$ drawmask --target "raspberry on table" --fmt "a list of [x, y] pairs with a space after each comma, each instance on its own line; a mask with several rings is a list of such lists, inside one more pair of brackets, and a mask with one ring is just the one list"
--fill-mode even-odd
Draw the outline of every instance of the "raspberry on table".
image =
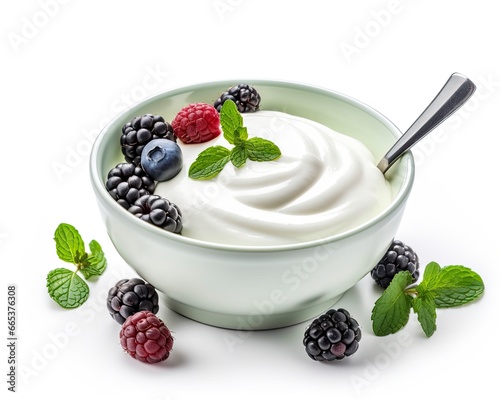
[[250, 112], [254, 112], [259, 110], [261, 99], [260, 95], [255, 88], [249, 85], [244, 83], [239, 84], [234, 86], [225, 91], [214, 103], [214, 106], [219, 113], [223, 105], [226, 100], [232, 100], [236, 105], [240, 113]]
[[220, 135], [221, 131], [219, 114], [213, 106], [205, 103], [193, 103], [181, 109], [177, 114], [172, 121], [172, 125], [175, 136], [185, 143], [202, 143], [211, 140]]
[[362, 335], [361, 330], [356, 320], [352, 318], [347, 310], [340, 308], [337, 310], [331, 309], [314, 320], [307, 328], [305, 332], [303, 342], [306, 352], [311, 359], [318, 361], [325, 361], [340, 360], [353, 354], [358, 350], [360, 340]]
[[154, 286], [139, 278], [133, 278], [131, 279], [123, 279], [119, 281], [108, 291], [107, 304], [107, 308], [112, 318], [118, 323], [123, 324], [128, 317], [140, 311], [149, 311], [155, 314], [159, 311], [159, 296]]
[[156, 182], [139, 166], [133, 163], [122, 162], [118, 164], [108, 172], [107, 180], [105, 184], [107, 190], [115, 201], [123, 207], [127, 209], [133, 204], [142, 196], [153, 193], [156, 187]]
[[161, 115], [145, 114], [136, 117], [122, 127], [122, 134], [120, 138], [120, 143], [122, 152], [127, 162], [132, 162], [137, 165], [140, 165], [142, 151], [145, 145], [154, 139], [164, 138], [176, 142], [176, 138], [173, 131], [171, 124], [165, 120]]
[[157, 363], [167, 359], [172, 349], [174, 340], [170, 331], [161, 319], [149, 311], [140, 311], [127, 318], [123, 324], [119, 335], [122, 348], [132, 357], [140, 361], [147, 363]]
[[398, 240], [393, 240], [389, 248], [383, 257], [371, 271], [371, 276], [377, 284], [383, 288], [387, 288], [395, 275], [399, 272], [404, 271], [409, 271], [411, 274], [413, 283], [417, 281], [420, 275], [419, 268], [419, 257], [411, 247]]

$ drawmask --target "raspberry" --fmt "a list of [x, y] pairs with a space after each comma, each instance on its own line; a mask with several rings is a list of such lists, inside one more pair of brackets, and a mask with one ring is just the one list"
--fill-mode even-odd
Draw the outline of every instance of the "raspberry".
[[182, 215], [180, 209], [175, 204], [164, 198], [158, 195], [146, 195], [139, 198], [128, 210], [130, 212], [142, 220], [152, 224], [170, 232], [176, 233], [180, 233], [182, 229]]
[[315, 319], [305, 331], [303, 342], [306, 352], [312, 360], [321, 361], [325, 361], [340, 360], [355, 353], [358, 349], [361, 338], [361, 330], [356, 320], [351, 317], [347, 310], [340, 308], [338, 310], [332, 309]]
[[140, 311], [149, 311], [155, 314], [159, 311], [159, 296], [154, 286], [138, 278], [131, 279], [123, 279], [119, 281], [109, 290], [107, 300], [107, 308], [112, 318], [122, 325], [128, 317]]
[[152, 140], [162, 138], [171, 140], [177, 142], [171, 125], [160, 115], [144, 114], [144, 115], [135, 117], [133, 120], [125, 124], [122, 129], [122, 133], [120, 140], [121, 149], [126, 161], [139, 165], [141, 160], [141, 156], [144, 146]]
[[412, 282], [416, 282], [419, 277], [419, 260], [417, 255], [411, 247], [398, 240], [393, 240], [389, 248], [383, 257], [371, 271], [371, 276], [379, 286], [385, 289], [388, 287], [393, 278], [397, 273], [405, 270], [410, 272], [413, 278]]
[[120, 342], [123, 349], [132, 357], [140, 361], [147, 363], [155, 363], [160, 362], [168, 358], [172, 349], [174, 340], [169, 329], [156, 315], [148, 311], [140, 311], [128, 317], [122, 326], [120, 333]]
[[112, 198], [116, 200], [118, 204], [127, 209], [137, 200], [142, 196], [153, 193], [156, 187], [155, 181], [139, 166], [133, 163], [119, 163], [118, 165], [109, 171], [106, 183], [105, 185]]
[[227, 100], [232, 100], [236, 105], [240, 113], [251, 112], [257, 111], [259, 108], [261, 99], [260, 95], [255, 88], [247, 84], [241, 83], [241, 84], [234, 86], [230, 88], [226, 91], [214, 102], [214, 106], [219, 113], [221, 109], [223, 104]]
[[211, 105], [204, 103], [193, 103], [181, 109], [173, 119], [172, 124], [174, 134], [185, 143], [201, 143], [206, 142], [220, 135], [221, 131], [220, 126], [220, 118], [216, 109]]

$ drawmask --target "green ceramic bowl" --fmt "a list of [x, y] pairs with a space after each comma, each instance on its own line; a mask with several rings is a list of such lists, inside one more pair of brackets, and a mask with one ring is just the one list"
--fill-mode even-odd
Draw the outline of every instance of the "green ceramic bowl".
[[[136, 116], [147, 113], [158, 113], [170, 121], [180, 109], [189, 103], [202, 102], [212, 103], [218, 95], [237, 82], [233, 81], [219, 81], [185, 87], [158, 94], [124, 111], [105, 127], [95, 141], [90, 158], [90, 177], [104, 224], [115, 247], [124, 260], [144, 279], [151, 283], [159, 290], [166, 305], [177, 312], [197, 321], [216, 326], [235, 329], [256, 330], [288, 326], [315, 317], [330, 307], [348, 290], [367, 274], [383, 255], [397, 232], [414, 179], [414, 162], [411, 153], [406, 153], [386, 175], [393, 192], [392, 202], [378, 215], [350, 231], [308, 242], [274, 246], [262, 246], [228, 245], [206, 242], [167, 232], [140, 220], [117, 204], [106, 191], [105, 184], [108, 171], [124, 159], [119, 146], [122, 125]], [[263, 99], [263, 109], [282, 111], [314, 120], [361, 141], [370, 149], [377, 161], [381, 158], [402, 133], [389, 120], [372, 108], [348, 96], [317, 87], [289, 82], [257, 80], [243, 80], [258, 89]]]

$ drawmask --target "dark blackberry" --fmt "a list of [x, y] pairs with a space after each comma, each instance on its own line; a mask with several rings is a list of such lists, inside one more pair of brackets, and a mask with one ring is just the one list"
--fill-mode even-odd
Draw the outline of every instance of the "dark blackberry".
[[234, 101], [240, 113], [251, 112], [256, 112], [259, 108], [261, 99], [260, 95], [255, 88], [247, 84], [242, 83], [242, 84], [237, 85], [230, 88], [221, 95], [214, 103], [214, 107], [220, 112], [222, 105], [227, 99]]
[[154, 286], [137, 277], [132, 279], [123, 279], [119, 281], [108, 291], [107, 304], [107, 308], [112, 318], [122, 325], [128, 317], [140, 311], [149, 311], [156, 315], [159, 309], [159, 296]]
[[182, 215], [180, 209], [175, 204], [160, 196], [149, 194], [141, 197], [127, 210], [142, 220], [152, 224], [170, 232], [177, 233], [181, 233], [182, 229]]
[[150, 177], [146, 173], [141, 167], [136, 165], [133, 163], [119, 163], [118, 165], [109, 171], [105, 186], [112, 197], [123, 207], [128, 209], [142, 196], [154, 193], [156, 182]]
[[144, 115], [135, 117], [133, 120], [125, 124], [122, 129], [122, 133], [120, 140], [121, 150], [127, 162], [132, 162], [139, 166], [140, 163], [143, 147], [152, 140], [162, 138], [171, 140], [176, 142], [176, 137], [174, 134], [171, 124], [165, 120], [161, 115], [145, 114]]
[[371, 276], [379, 286], [385, 289], [388, 287], [393, 278], [397, 273], [405, 270], [410, 272], [415, 283], [418, 280], [420, 272], [419, 271], [419, 260], [417, 255], [411, 247], [398, 240], [393, 240], [389, 248], [383, 257], [371, 271]]
[[305, 332], [303, 342], [306, 352], [312, 360], [321, 361], [325, 361], [340, 360], [355, 353], [358, 349], [362, 334], [357, 321], [350, 316], [349, 312], [344, 309], [340, 308], [338, 310], [332, 309], [323, 314], [314, 320], [308, 327]]

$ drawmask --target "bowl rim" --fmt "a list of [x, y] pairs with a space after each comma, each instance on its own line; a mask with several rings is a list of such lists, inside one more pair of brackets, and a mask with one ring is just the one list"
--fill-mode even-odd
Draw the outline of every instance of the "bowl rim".
[[140, 229], [165, 239], [191, 246], [215, 250], [246, 252], [274, 252], [305, 249], [340, 241], [372, 227], [387, 217], [405, 202], [412, 188], [415, 176], [415, 163], [411, 151], [407, 151], [400, 159], [398, 163], [406, 163], [406, 170], [400, 190], [389, 205], [379, 214], [359, 226], [343, 232], [313, 240], [295, 243], [265, 246], [261, 245], [239, 245], [210, 242], [192, 238], [166, 231], [140, 220], [118, 204], [108, 193], [99, 176], [99, 162], [97, 158], [98, 150], [105, 136], [109, 135], [110, 129], [114, 124], [126, 114], [132, 113], [134, 109], [142, 108], [160, 98], [168, 97], [217, 85], [231, 87], [237, 82], [245, 82], [253, 86], [265, 85], [302, 90], [329, 97], [334, 97], [357, 108], [373, 117], [389, 129], [396, 140], [402, 135], [401, 131], [385, 116], [377, 110], [363, 102], [340, 92], [313, 84], [308, 84], [287, 80], [263, 79], [233, 79], [229, 80], [217, 80], [181, 86], [156, 93], [130, 106], [116, 115], [101, 130], [93, 143], [89, 159], [90, 175], [91, 184], [96, 195], [120, 216]]

